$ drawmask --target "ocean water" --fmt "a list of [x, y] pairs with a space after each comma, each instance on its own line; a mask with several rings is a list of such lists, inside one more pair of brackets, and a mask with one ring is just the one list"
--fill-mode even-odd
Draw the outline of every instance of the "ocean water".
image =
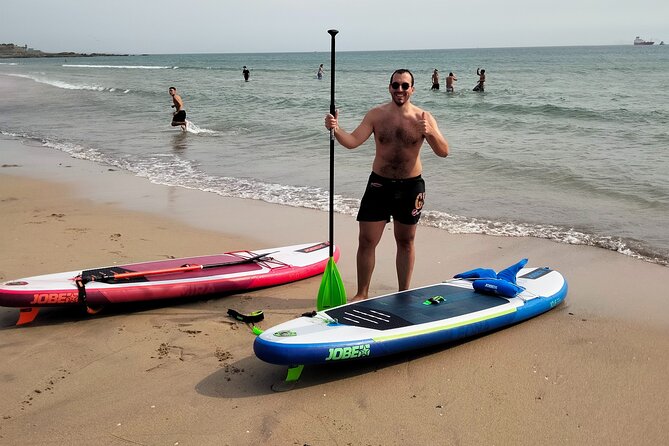
[[[342, 127], [352, 131], [370, 107], [389, 100], [388, 79], [394, 68], [411, 68], [417, 81], [413, 102], [433, 113], [451, 146], [451, 156], [441, 160], [425, 144], [422, 154], [428, 193], [422, 223], [451, 232], [547, 238], [558, 242], [596, 246], [665, 265], [669, 264], [669, 54], [667, 46], [638, 47], [624, 46], [349, 52], [337, 52], [336, 101]], [[322, 120], [330, 104], [329, 37], [324, 35], [324, 52], [306, 53], [155, 55], [118, 57], [0, 60], [0, 133], [8, 136], [128, 171], [156, 183], [192, 188], [227, 196], [328, 210], [329, 139]], [[370, 170], [375, 148], [371, 141], [352, 151], [336, 146], [336, 212], [355, 215]], [[175, 85], [183, 98], [191, 126], [186, 133], [169, 126], [172, 112], [168, 86]], [[473, 92], [477, 67], [486, 68], [486, 92]], [[430, 76], [435, 67], [442, 74], [442, 91], [430, 91]], [[456, 93], [446, 93], [443, 88], [449, 70], [457, 76]], [[326, 67], [326, 77], [320, 82], [315, 73], [320, 62]], [[251, 68], [250, 82], [242, 81], [242, 65]]]

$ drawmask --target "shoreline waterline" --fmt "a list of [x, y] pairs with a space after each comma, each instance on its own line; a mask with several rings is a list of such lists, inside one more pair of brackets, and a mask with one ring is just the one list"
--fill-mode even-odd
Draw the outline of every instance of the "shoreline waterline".
[[[102, 168], [119, 169], [128, 174], [145, 180], [156, 185], [210, 193], [228, 198], [247, 199], [294, 208], [321, 211], [328, 211], [327, 191], [267, 184], [260, 186], [254, 181], [246, 179], [239, 180], [232, 178], [226, 179], [229, 183], [225, 186], [202, 187], [198, 184], [182, 184], [178, 181], [170, 181], [145, 173], [133, 172], [129, 165], [120, 165], [98, 153], [84, 150], [76, 146], [57, 144], [24, 135], [3, 134], [0, 137], [0, 141], [13, 141], [19, 143], [12, 148], [20, 150], [31, 148], [36, 151], [30, 157], [39, 157], [40, 151], [52, 151], [54, 156], [63, 155], [63, 160], [74, 159], [95, 164]], [[557, 243], [597, 247], [651, 263], [669, 267], [669, 259], [656, 256], [652, 253], [644, 254], [642, 249], [630, 247], [628, 241], [618, 237], [589, 234], [573, 228], [508, 221], [495, 221], [481, 218], [453, 215], [427, 209], [423, 214], [420, 225], [439, 229], [454, 234], [477, 234], [500, 237], [530, 237], [550, 240]], [[335, 212], [343, 215], [356, 216], [359, 200], [335, 196]], [[294, 196], [310, 196], [310, 201], [295, 200]], [[258, 190], [271, 191], [260, 195], [251, 191]], [[285, 196], [291, 197], [286, 201]]]

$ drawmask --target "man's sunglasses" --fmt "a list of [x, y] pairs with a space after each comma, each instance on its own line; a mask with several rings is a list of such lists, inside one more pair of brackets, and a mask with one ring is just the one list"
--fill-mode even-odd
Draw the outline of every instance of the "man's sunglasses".
[[405, 82], [400, 84], [399, 82], [394, 82], [390, 84], [392, 85], [391, 86], [394, 90], [398, 90], [400, 87], [401, 85], [402, 90], [407, 91], [411, 86], [409, 83]]

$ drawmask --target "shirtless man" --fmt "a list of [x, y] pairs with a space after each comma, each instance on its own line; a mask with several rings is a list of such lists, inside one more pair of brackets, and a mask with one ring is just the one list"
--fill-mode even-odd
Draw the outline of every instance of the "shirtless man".
[[440, 86], [439, 81], [439, 76], [438, 69], [435, 68], [433, 72], [431, 80], [432, 80], [432, 85], [431, 90], [439, 90]]
[[437, 156], [446, 157], [449, 153], [449, 145], [441, 133], [433, 116], [409, 102], [414, 90], [414, 78], [410, 71], [401, 69], [395, 71], [390, 78], [389, 90], [391, 101], [372, 108], [353, 132], [348, 133], [338, 125], [338, 112], [333, 116], [329, 113], [325, 118], [325, 128], [334, 129], [335, 138], [343, 146], [351, 150], [361, 145], [373, 134], [376, 147], [372, 170], [357, 218], [359, 225], [359, 242], [357, 254], [357, 272], [358, 290], [352, 301], [367, 299], [375, 261], [375, 250], [392, 215], [394, 223], [394, 235], [397, 247], [396, 264], [399, 291], [409, 289], [415, 258], [414, 238], [425, 196], [425, 184], [421, 176], [422, 170], [420, 151], [425, 139]]
[[175, 112], [173, 114], [173, 118], [171, 124], [173, 126], [181, 126], [182, 131], [186, 131], [187, 125], [185, 108], [184, 110], [183, 106], [183, 102], [181, 97], [177, 93], [176, 87], [169, 87], [168, 92], [172, 97], [173, 103], [172, 108], [175, 108]]
[[457, 79], [455, 75], [451, 72], [449, 72], [449, 74], [446, 79], [446, 91], [449, 92], [454, 92], [454, 85], [453, 83], [458, 80]]

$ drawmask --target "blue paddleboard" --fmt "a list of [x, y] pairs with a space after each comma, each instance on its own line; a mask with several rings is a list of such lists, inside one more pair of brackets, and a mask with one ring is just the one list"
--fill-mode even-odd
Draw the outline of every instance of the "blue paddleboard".
[[479, 278], [468, 277], [376, 297], [318, 312], [311, 317], [303, 316], [268, 329], [255, 339], [254, 350], [259, 359], [274, 364], [292, 366], [311, 364], [323, 364], [373, 358], [455, 341], [518, 323], [550, 310], [563, 301], [567, 293], [567, 283], [560, 273], [547, 267], [523, 268], [519, 267], [509, 276], [507, 269], [496, 276], [493, 270], [472, 270], [492, 272], [493, 276]]

